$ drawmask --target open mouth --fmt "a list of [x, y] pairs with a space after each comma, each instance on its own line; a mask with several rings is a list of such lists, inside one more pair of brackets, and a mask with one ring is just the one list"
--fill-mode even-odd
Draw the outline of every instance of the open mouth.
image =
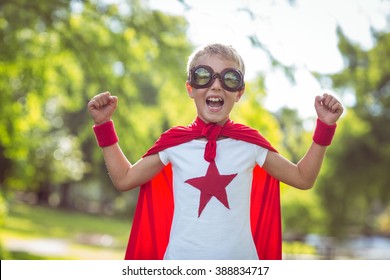
[[218, 97], [210, 97], [206, 99], [206, 104], [210, 107], [212, 108], [210, 109], [218, 109], [222, 107], [224, 103], [224, 100], [222, 98]]

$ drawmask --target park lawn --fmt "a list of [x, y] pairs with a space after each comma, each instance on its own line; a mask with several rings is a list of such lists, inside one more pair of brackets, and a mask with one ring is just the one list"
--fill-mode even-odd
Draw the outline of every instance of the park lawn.
[[[131, 224], [129, 220], [121, 219], [114, 217], [105, 217], [85, 214], [73, 211], [68, 211], [38, 206], [33, 206], [20, 203], [13, 203], [11, 206], [3, 228], [2, 227], [0, 237], [4, 247], [9, 251], [4, 259], [17, 259], [21, 260], [30, 259], [55, 259], [78, 260], [122, 260], [124, 256]], [[289, 258], [295, 258], [294, 255], [315, 255], [315, 248], [300, 242], [283, 242], [283, 254]]]
[[73, 211], [68, 211], [38, 206], [33, 206], [15, 202], [10, 205], [9, 213], [1, 230], [1, 241], [8, 252], [7, 259], [89, 259], [93, 260], [98, 259], [112, 259], [122, 260], [124, 256], [130, 228], [131, 225], [130, 220], [121, 219], [114, 217], [107, 217], [85, 214]]

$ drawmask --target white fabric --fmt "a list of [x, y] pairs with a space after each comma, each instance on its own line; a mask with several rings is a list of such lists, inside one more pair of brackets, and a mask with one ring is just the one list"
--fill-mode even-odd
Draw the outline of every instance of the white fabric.
[[226, 188], [230, 210], [213, 196], [198, 218], [198, 212], [200, 197], [200, 191], [184, 181], [188, 179], [205, 176], [209, 163], [204, 160], [204, 152], [207, 141], [195, 140], [159, 152], [160, 160], [165, 164], [172, 163], [175, 208], [169, 242], [164, 259], [258, 259], [250, 228], [250, 198], [253, 168], [257, 164], [262, 167], [268, 150], [253, 144], [228, 138], [217, 141], [216, 165], [221, 175], [238, 174]]

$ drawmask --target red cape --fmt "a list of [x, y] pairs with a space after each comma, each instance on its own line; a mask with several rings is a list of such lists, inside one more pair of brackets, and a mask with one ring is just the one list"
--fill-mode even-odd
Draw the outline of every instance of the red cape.
[[[168, 244], [174, 208], [172, 181], [172, 169], [169, 163], [163, 170], [150, 181], [141, 186], [128, 244], [125, 256], [125, 260], [153, 260], [163, 259]], [[253, 172], [253, 176], [251, 196], [251, 229], [259, 258], [269, 260], [282, 259], [282, 243], [279, 181], [272, 177], [257, 165]], [[164, 133], [155, 144], [144, 156], [150, 155], [171, 147], [187, 142], [200, 137], [200, 132], [205, 124], [198, 119], [189, 126], [181, 126], [172, 128]], [[229, 120], [222, 129], [219, 135], [256, 144], [272, 151], [276, 151], [263, 136], [255, 130], [244, 125], [235, 123]]]

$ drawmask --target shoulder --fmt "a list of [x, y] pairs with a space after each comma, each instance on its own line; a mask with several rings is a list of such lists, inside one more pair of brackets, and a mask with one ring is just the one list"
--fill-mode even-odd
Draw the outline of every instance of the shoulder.
[[227, 136], [232, 138], [248, 142], [259, 146], [264, 148], [268, 150], [275, 151], [276, 153], [276, 150], [270, 143], [263, 135], [261, 135], [259, 131], [253, 128], [243, 124], [232, 122], [234, 121], [229, 121], [226, 126], [225, 132]]
[[191, 129], [191, 128], [184, 126], [177, 126], [171, 128], [164, 132], [151, 148], [147, 152], [144, 156], [155, 153], [157, 153], [168, 148], [187, 142], [195, 138], [196, 136]]

